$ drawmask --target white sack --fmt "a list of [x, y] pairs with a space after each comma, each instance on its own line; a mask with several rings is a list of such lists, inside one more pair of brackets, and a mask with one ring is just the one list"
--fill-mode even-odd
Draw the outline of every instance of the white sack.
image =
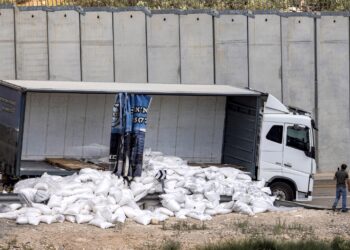
[[166, 208], [173, 212], [178, 212], [181, 208], [179, 204], [174, 200], [169, 199], [165, 199], [161, 201], [162, 205]]
[[147, 225], [150, 224], [152, 217], [147, 213], [141, 213], [141, 214], [133, 218], [134, 221], [138, 223], [143, 225]]
[[41, 214], [43, 214], [47, 215], [52, 214], [52, 212], [50, 208], [46, 205], [37, 203], [32, 203], [32, 207], [36, 208], [40, 210]]
[[34, 202], [34, 198], [37, 191], [36, 189], [32, 188], [24, 188], [22, 189], [18, 192], [19, 194], [24, 196], [26, 200], [30, 202]]
[[37, 183], [34, 187], [34, 189], [47, 191], [49, 188], [48, 184], [46, 183], [41, 182]]
[[168, 209], [163, 207], [160, 207], [156, 209], [155, 212], [155, 213], [159, 213], [158, 212], [162, 214], [166, 215], [170, 217], [174, 216], [174, 212]]
[[112, 215], [112, 219], [111, 219], [112, 221], [110, 222], [114, 223], [119, 222], [124, 223], [126, 219], [126, 216], [124, 212], [123, 208], [118, 208]]
[[65, 220], [71, 222], [71, 223], [75, 223], [76, 220], [74, 215], [66, 215], [65, 218]]
[[33, 199], [35, 203], [41, 203], [46, 201], [49, 200], [50, 196], [50, 193], [48, 191], [44, 190], [38, 190], [35, 194], [34, 199]]
[[127, 217], [132, 219], [133, 218], [137, 217], [140, 214], [141, 210], [139, 210], [139, 211], [132, 208], [128, 206], [123, 206], [122, 208], [124, 212]]
[[123, 189], [122, 192], [122, 198], [120, 200], [118, 204], [121, 206], [123, 206], [134, 200], [134, 197], [132, 191], [128, 189]]
[[234, 211], [240, 213], [246, 214], [252, 216], [254, 215], [254, 213], [250, 207], [246, 204], [242, 202], [238, 201], [236, 201], [233, 206], [232, 209]]
[[40, 218], [40, 222], [47, 223], [45, 224], [50, 224], [56, 222], [56, 216], [50, 215], [43, 215], [38, 218]]
[[185, 216], [191, 211], [187, 209], [182, 209], [180, 210], [175, 213], [175, 217], [179, 219], [184, 219], [188, 218]]
[[152, 215], [152, 219], [156, 219], [154, 220], [161, 222], [166, 220], [170, 217], [167, 215], [163, 214], [159, 212], [154, 212]]
[[90, 222], [94, 217], [94, 216], [89, 214], [85, 215], [79, 214], [75, 216], [75, 219], [78, 224], [81, 224]]
[[16, 219], [18, 215], [19, 214], [15, 211], [9, 211], [11, 212], [1, 213], [0, 214], [0, 218], [9, 219]]
[[18, 209], [22, 207], [22, 205], [18, 203], [13, 203], [8, 206], [12, 211], [13, 211]]
[[35, 226], [40, 224], [40, 216], [35, 217], [29, 216], [28, 219], [28, 224], [35, 225]]
[[16, 220], [16, 223], [19, 224], [28, 224], [28, 218], [27, 217], [22, 215], [23, 216], [18, 216]]
[[114, 226], [113, 224], [103, 220], [102, 218], [98, 217], [97, 217], [93, 219], [89, 222], [89, 224], [94, 225], [103, 229], [109, 228]]

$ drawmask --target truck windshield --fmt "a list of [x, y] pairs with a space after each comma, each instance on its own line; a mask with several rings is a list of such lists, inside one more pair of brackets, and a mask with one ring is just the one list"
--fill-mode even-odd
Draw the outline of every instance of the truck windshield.
[[295, 126], [288, 126], [287, 131], [287, 141], [286, 145], [293, 148], [304, 151], [308, 151], [309, 149], [310, 142], [309, 139], [309, 128], [305, 127]]

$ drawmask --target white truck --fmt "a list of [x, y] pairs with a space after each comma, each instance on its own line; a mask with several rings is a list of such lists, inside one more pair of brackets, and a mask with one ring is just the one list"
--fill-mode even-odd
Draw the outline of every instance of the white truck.
[[[148, 94], [154, 96], [214, 96], [222, 98], [226, 103], [221, 109], [223, 129], [216, 134], [222, 137], [222, 146], [218, 160], [212, 163], [227, 164], [244, 168], [255, 179], [260, 180], [264, 179], [271, 188], [273, 193], [286, 200], [308, 200], [312, 199], [313, 177], [316, 170], [314, 132], [314, 122], [310, 114], [296, 109], [289, 109], [274, 97], [257, 91], [224, 85], [172, 84], [89, 82], [73, 82], [2, 80], [0, 84], [0, 173], [8, 179], [15, 179], [31, 176], [38, 176], [45, 172], [52, 174], [65, 175], [72, 174], [72, 172], [48, 164], [45, 158], [86, 158], [85, 148], [90, 146], [86, 143], [104, 143], [105, 148], [109, 147], [110, 130], [113, 101], [116, 93], [124, 92], [138, 94]], [[86, 131], [103, 131], [99, 136]], [[103, 102], [96, 101], [103, 95]], [[104, 117], [102, 122], [100, 117]]]
[[276, 195], [281, 199], [290, 200], [294, 199], [299, 201], [312, 199], [313, 184], [314, 180], [313, 177], [316, 171], [315, 150], [315, 123], [310, 114], [300, 110], [292, 108], [289, 109], [272, 96], [270, 94], [265, 105], [262, 121], [258, 178], [266, 180], [272, 191]]

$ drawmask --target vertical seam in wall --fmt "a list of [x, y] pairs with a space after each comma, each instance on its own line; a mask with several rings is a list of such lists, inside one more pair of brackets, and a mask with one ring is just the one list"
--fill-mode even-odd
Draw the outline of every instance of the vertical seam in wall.
[[283, 94], [284, 86], [283, 69], [283, 46], [282, 29], [282, 18], [280, 15], [279, 19], [280, 17], [280, 52], [281, 64], [280, 69], [281, 85], [281, 99], [283, 103], [284, 101], [284, 92]]
[[115, 62], [115, 39], [114, 24], [115, 26], [114, 21], [114, 14], [113, 12], [111, 13], [112, 17], [112, 40], [113, 44], [112, 45], [113, 51], [112, 55], [113, 53], [113, 81], [116, 82], [116, 77]]
[[45, 14], [46, 12], [46, 25], [47, 35], [46, 33], [47, 37], [47, 60], [48, 66], [47, 64], [48, 76], [48, 80], [51, 80], [50, 73], [50, 60], [49, 45], [49, 26], [48, 17], [48, 13], [46, 10]]
[[146, 81], [148, 84], [149, 80], [149, 75], [148, 58], [148, 38], [147, 21], [147, 16], [148, 15], [144, 14], [145, 18], [145, 42], [146, 58]]
[[14, 23], [14, 65], [15, 73], [15, 77], [16, 81], [18, 79], [17, 66], [17, 39], [16, 30], [17, 32], [16, 25], [16, 12], [15, 7], [13, 7], [13, 11], [14, 19], [13, 17]]
[[212, 16], [212, 35], [213, 47], [212, 45], [213, 49], [213, 83], [215, 86], [216, 82], [216, 49], [215, 42], [216, 44], [215, 39], [215, 18], [216, 17]]
[[[317, 20], [318, 19], [314, 18], [314, 93], [315, 91], [314, 95], [315, 101], [314, 99], [315, 111], [315, 122], [317, 125], [318, 127], [318, 54], [317, 56], [318, 49], [318, 45], [317, 47], [318, 40], [317, 35], [318, 37], [317, 30]], [[317, 135], [314, 135], [315, 141], [315, 143], [318, 147], [318, 131], [317, 133], [316, 131]], [[316, 155], [316, 159], [317, 165], [316, 163], [316, 168], [320, 168], [318, 166], [319, 158], [317, 153]]]
[[80, 57], [80, 81], [83, 81], [83, 72], [82, 55], [82, 38], [81, 21], [81, 15], [83, 14], [79, 13], [79, 41], [80, 39], [79, 43]]
[[178, 15], [178, 29], [179, 45], [179, 67], [178, 71], [180, 84], [182, 84], [182, 66], [181, 49], [181, 26], [180, 15]]
[[247, 80], [248, 82], [247, 81], [248, 86], [246, 87], [250, 88], [250, 60], [249, 56], [250, 58], [249, 51], [250, 51], [249, 48], [249, 18], [247, 15], [246, 19], [247, 17], [247, 23], [246, 27], [248, 28], [246, 28], [247, 34]]

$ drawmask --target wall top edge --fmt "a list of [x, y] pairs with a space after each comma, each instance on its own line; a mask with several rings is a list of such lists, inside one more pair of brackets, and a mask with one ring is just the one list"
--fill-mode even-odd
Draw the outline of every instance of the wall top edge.
[[320, 12], [320, 15], [323, 16], [341, 16], [348, 17], [350, 16], [350, 12], [348, 11], [323, 11], [325, 12]]
[[76, 11], [84, 15], [87, 12], [95, 12], [99, 11], [110, 12], [119, 12], [140, 11], [145, 13], [145, 15], [150, 16], [160, 14], [190, 15], [191, 14], [207, 14], [215, 17], [219, 17], [223, 15], [242, 15], [253, 18], [258, 15], [276, 15], [287, 18], [290, 17], [304, 17], [319, 18], [322, 16], [339, 16], [350, 17], [350, 11], [333, 11], [311, 12], [286, 12], [274, 10], [258, 10], [254, 11], [246, 10], [220, 10], [220, 11], [213, 9], [194, 9], [190, 10], [170, 9], [159, 9], [151, 10], [145, 7], [136, 6], [134, 7], [124, 7], [120, 8], [112, 7], [91, 7], [69, 6], [19, 6], [4, 4], [5, 5], [0, 5], [0, 9], [8, 9], [15, 8], [21, 11], [46, 11], [50, 12], [59, 11], [67, 11], [69, 10]]

